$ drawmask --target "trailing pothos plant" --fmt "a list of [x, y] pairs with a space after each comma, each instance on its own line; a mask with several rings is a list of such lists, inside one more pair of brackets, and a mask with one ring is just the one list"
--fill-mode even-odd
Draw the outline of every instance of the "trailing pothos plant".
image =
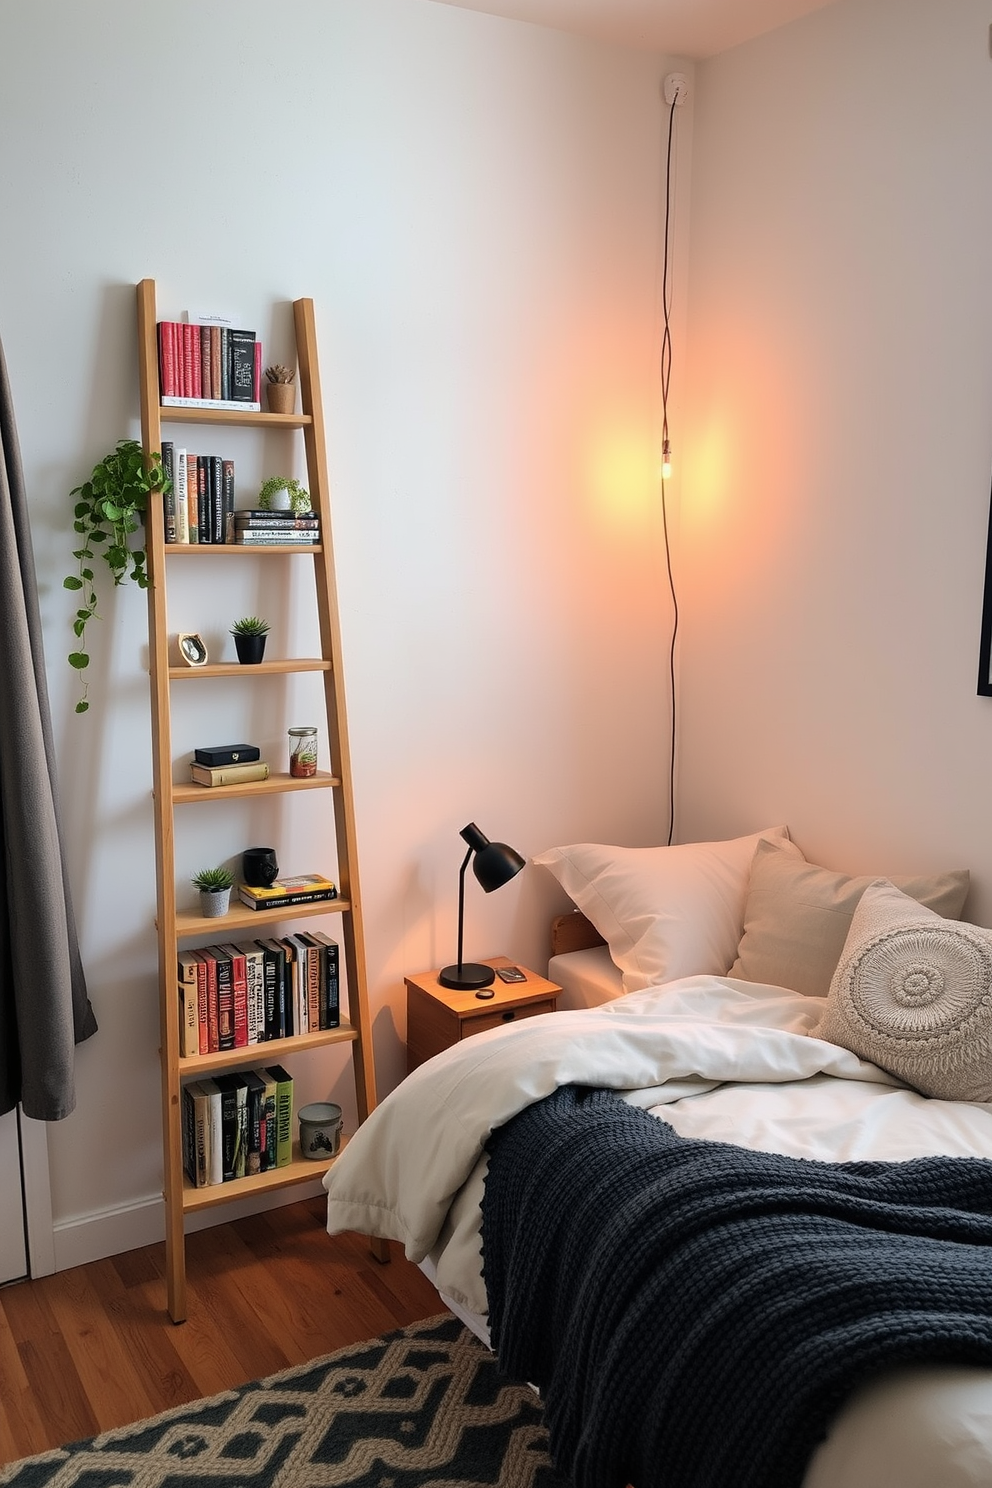
[[[69, 665], [82, 675], [91, 660], [86, 647], [86, 627], [91, 619], [99, 619], [93, 560], [101, 554], [113, 575], [115, 587], [130, 578], [142, 589], [149, 587], [144, 541], [134, 542], [132, 537], [142, 529], [149, 492], [169, 489], [169, 483], [158, 452], [147, 458], [136, 440], [120, 440], [114, 450], [96, 464], [88, 480], [69, 494], [77, 499], [74, 509], [74, 529], [80, 538], [80, 545], [72, 552], [78, 563], [78, 572], [63, 579], [63, 587], [82, 596], [72, 626], [79, 647], [68, 655]], [[83, 676], [83, 693], [74, 710], [79, 714], [88, 710], [87, 683]]]

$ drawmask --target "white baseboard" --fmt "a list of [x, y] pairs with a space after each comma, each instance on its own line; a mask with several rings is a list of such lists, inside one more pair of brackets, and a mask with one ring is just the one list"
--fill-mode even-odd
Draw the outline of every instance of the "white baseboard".
[[[60, 1271], [163, 1241], [165, 1236], [165, 1209], [161, 1194], [132, 1204], [76, 1217], [54, 1225], [54, 1270]], [[186, 1232], [190, 1233], [320, 1195], [323, 1191], [319, 1177], [312, 1182], [215, 1206], [190, 1216], [186, 1223]]]

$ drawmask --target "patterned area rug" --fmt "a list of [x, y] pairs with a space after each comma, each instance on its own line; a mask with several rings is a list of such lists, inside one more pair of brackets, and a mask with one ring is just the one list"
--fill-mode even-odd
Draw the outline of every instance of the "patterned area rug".
[[479, 1484], [502, 1488], [568, 1488], [550, 1464], [540, 1404], [533, 1390], [500, 1377], [493, 1355], [455, 1319], [443, 1315], [199, 1402], [0, 1469], [0, 1484], [21, 1488], [227, 1488], [418, 1488], [473, 1488]]

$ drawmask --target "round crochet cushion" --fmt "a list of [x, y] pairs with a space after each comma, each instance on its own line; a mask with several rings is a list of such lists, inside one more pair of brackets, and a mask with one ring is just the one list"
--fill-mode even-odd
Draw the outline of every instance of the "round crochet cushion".
[[866, 889], [852, 917], [850, 931], [828, 993], [826, 1009], [814, 1035], [844, 1046], [930, 1096], [977, 1101], [992, 1100], [992, 931], [945, 919], [907, 897], [886, 880], [877, 880]]

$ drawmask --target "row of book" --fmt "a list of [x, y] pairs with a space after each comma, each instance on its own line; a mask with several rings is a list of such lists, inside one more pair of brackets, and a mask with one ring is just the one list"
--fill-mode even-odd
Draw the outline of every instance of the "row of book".
[[340, 1026], [340, 960], [338, 944], [322, 932], [300, 932], [290, 936], [210, 945], [195, 951], [180, 952], [178, 958], [179, 1041], [180, 1057], [188, 1059]]
[[227, 1182], [288, 1165], [292, 1159], [293, 1079], [281, 1065], [241, 1072], [221, 1074], [183, 1084], [182, 1134], [184, 1170], [195, 1188]]
[[173, 441], [162, 441], [162, 465], [169, 482], [163, 498], [165, 543], [202, 544], [221, 544], [234, 541], [234, 461], [217, 455], [197, 455], [184, 448], [177, 449]]
[[226, 325], [163, 321], [157, 325], [160, 392], [161, 402], [167, 406], [192, 406], [223, 407], [230, 404], [247, 411], [259, 411], [262, 373], [262, 347], [254, 332], [235, 329]]

